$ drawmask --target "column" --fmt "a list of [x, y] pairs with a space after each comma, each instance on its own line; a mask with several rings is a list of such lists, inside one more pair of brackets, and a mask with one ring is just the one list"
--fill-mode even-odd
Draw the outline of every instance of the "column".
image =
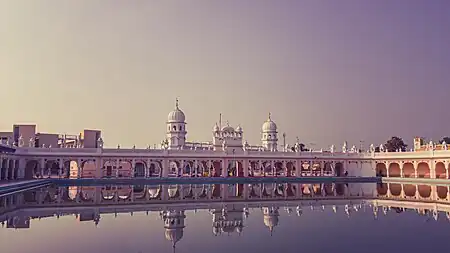
[[7, 163], [6, 161], [5, 175], [4, 179], [7, 180], [8, 180], [9, 174], [10, 160], [11, 159], [6, 159]]
[[282, 163], [282, 167], [284, 171], [285, 177], [291, 176], [289, 174], [288, 176], [288, 171], [287, 164], [285, 160], [283, 160]]
[[228, 163], [227, 159], [222, 159], [221, 161], [222, 173], [222, 177], [228, 177]]
[[77, 178], [82, 178], [82, 163], [81, 159], [77, 159]]
[[149, 172], [151, 164], [151, 159], [147, 159], [147, 160], [144, 172], [144, 177], [147, 178], [149, 177]]
[[[248, 159], [244, 159], [243, 162], [243, 171], [244, 169], [243, 173], [244, 177], [248, 177], [249, 175], [249, 161]], [[244, 191], [245, 193], [245, 190]]]
[[262, 162], [260, 159], [258, 162], [258, 168], [260, 172], [260, 177], [262, 173], [263, 176], [265, 176], [264, 169], [262, 167]]
[[118, 178], [119, 177], [119, 173], [120, 161], [119, 159], [116, 159], [116, 165], [115, 174], [115, 178]]
[[136, 173], [136, 161], [133, 157], [132, 162], [132, 173], [131, 171], [132, 175], [130, 177], [134, 178]]
[[163, 162], [162, 163], [162, 177], [167, 178], [169, 173], [168, 174], [169, 170], [169, 162], [168, 158], [164, 158]]
[[324, 176], [324, 172], [325, 162], [324, 161], [320, 161], [320, 176]]
[[272, 172], [272, 176], [276, 177], [276, 176], [275, 161], [273, 160], [271, 160], [271, 166]]
[[301, 175], [301, 168], [299, 160], [296, 159], [295, 162], [296, 173], [296, 177], [300, 177]]
[[11, 180], [15, 180], [16, 178], [16, 170], [18, 170], [18, 168], [16, 168], [16, 160], [13, 160], [13, 167], [11, 173], [12, 173], [11, 176]]
[[177, 168], [177, 176], [184, 176], [185, 164], [185, 160], [181, 160], [180, 164], [180, 168]]
[[62, 172], [63, 170], [63, 166], [64, 162], [63, 164], [63, 159], [59, 159], [58, 164], [58, 178], [61, 178], [63, 174]]

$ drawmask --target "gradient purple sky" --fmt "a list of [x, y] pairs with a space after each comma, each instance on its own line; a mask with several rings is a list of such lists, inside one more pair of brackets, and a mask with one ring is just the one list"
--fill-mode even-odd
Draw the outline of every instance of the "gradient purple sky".
[[352, 145], [364, 139], [366, 144], [383, 142], [393, 135], [400, 135], [410, 144], [414, 135], [436, 139], [450, 134], [450, 119], [448, 112], [448, 95], [450, 91], [450, 1], [430, 0], [376, 0], [244, 1], [240, 0], [214, 1], [122, 1], [0, 0], [0, 82], [2, 94], [0, 130], [10, 130], [13, 123], [37, 123], [39, 131], [76, 133], [85, 127], [102, 129], [107, 146], [159, 143], [164, 137], [166, 116], [174, 106], [175, 97], [180, 97], [180, 105], [188, 119], [188, 140], [210, 140], [212, 127], [221, 111], [233, 126], [240, 124], [249, 143], [259, 144], [261, 126], [270, 110], [281, 132], [286, 132], [288, 141], [294, 142], [296, 135], [305, 143], [316, 143], [318, 147], [326, 147], [333, 143], [340, 145], [345, 139]]

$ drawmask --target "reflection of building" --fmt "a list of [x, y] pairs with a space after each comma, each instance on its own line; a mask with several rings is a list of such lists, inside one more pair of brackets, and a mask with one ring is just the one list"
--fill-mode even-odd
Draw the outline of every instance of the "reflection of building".
[[211, 212], [213, 216], [213, 234], [216, 236], [220, 234], [225, 233], [229, 234], [235, 232], [239, 234], [243, 231], [243, 226], [244, 210], [243, 206], [237, 206], [231, 206], [231, 208], [213, 209]]
[[271, 235], [274, 229], [274, 227], [278, 225], [279, 221], [279, 207], [263, 207], [263, 217], [265, 226], [268, 227]]
[[167, 211], [163, 212], [162, 217], [164, 221], [165, 235], [166, 239], [172, 242], [173, 247], [175, 248], [176, 243], [183, 237], [183, 231], [185, 226], [184, 222], [186, 217], [184, 213], [184, 211], [174, 210], [170, 210], [172, 211]]

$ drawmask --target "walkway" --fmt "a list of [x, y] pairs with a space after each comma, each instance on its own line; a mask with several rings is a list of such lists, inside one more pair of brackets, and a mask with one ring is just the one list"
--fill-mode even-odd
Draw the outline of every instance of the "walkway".
[[19, 192], [36, 188], [41, 187], [48, 185], [52, 183], [51, 180], [44, 179], [41, 179], [37, 180], [27, 180], [21, 181], [1, 182], [0, 185], [0, 196], [16, 192]]

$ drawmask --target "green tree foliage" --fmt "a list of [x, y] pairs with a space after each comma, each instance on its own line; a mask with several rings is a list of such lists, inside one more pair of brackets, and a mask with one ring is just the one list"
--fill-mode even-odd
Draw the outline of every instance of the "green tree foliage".
[[402, 151], [406, 151], [407, 145], [408, 144], [405, 144], [402, 138], [395, 136], [386, 142], [385, 147], [388, 152], [395, 152], [400, 149]]

